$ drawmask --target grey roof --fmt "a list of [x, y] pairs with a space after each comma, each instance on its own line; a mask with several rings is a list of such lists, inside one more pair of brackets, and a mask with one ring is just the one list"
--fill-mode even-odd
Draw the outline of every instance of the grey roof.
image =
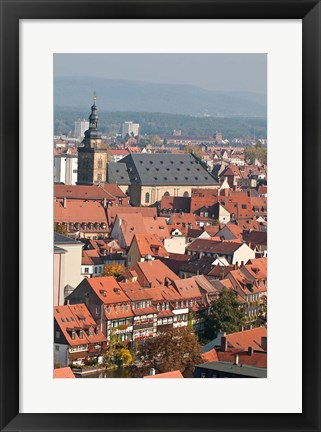
[[202, 364], [196, 365], [196, 368], [205, 369], [222, 372], [240, 375], [241, 376], [256, 378], [267, 378], [267, 369], [244, 365], [236, 365], [232, 363], [228, 362], [219, 361], [217, 362], [209, 362]]
[[82, 244], [82, 243], [71, 238], [63, 235], [56, 232], [54, 232], [54, 244], [66, 244], [64, 245], [73, 244]]
[[219, 185], [215, 179], [203, 166], [198, 159], [191, 154], [175, 154], [167, 153], [141, 154], [131, 154], [122, 159], [117, 164], [126, 164], [129, 177], [131, 184], [135, 184], [151, 186], [160, 185], [195, 186], [206, 186]]
[[107, 178], [109, 183], [115, 183], [119, 185], [128, 185], [131, 183], [130, 182], [127, 170], [127, 166], [125, 163], [119, 162], [117, 163], [111, 162], [107, 164]]
[[67, 252], [66, 250], [61, 248], [54, 245], [54, 253], [57, 254], [55, 253], [59, 254], [63, 254]]

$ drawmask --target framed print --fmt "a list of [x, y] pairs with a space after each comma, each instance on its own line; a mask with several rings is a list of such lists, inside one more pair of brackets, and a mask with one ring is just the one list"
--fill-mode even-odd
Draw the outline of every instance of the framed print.
[[[318, 344], [320, 337], [319, 235], [320, 99], [320, 3], [316, 1], [242, 2], [129, 1], [75, 2], [1, 0], [1, 420], [1, 430], [282, 430], [320, 430], [320, 356]], [[234, 327], [225, 327], [223, 318], [209, 334], [218, 313], [214, 303], [232, 293], [235, 311], [243, 311]], [[253, 331], [242, 347], [228, 335]], [[188, 336], [188, 352], [181, 351], [177, 342]], [[185, 210], [194, 201], [202, 204], [194, 212]], [[266, 300], [266, 268], [268, 272], [268, 323]], [[193, 357], [191, 345], [196, 346], [194, 364], [184, 361]], [[202, 199], [209, 194], [213, 208]], [[214, 172], [219, 160], [221, 175]]]

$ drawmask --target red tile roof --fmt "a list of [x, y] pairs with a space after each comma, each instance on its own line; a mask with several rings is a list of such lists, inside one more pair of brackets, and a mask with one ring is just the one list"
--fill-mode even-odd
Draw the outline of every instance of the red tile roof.
[[132, 207], [130, 206], [122, 207], [118, 206], [120, 207], [109, 207], [107, 210], [107, 216], [109, 224], [111, 227], [114, 223], [117, 215], [121, 216], [127, 214], [127, 215], [140, 214], [143, 216], [156, 217], [157, 215], [157, 211], [156, 207]]
[[201, 297], [201, 293], [198, 285], [193, 277], [188, 278], [176, 280], [174, 283], [174, 285], [180, 294], [183, 299], [188, 299], [199, 298]]
[[153, 257], [168, 257], [169, 255], [160, 239], [157, 234], [135, 234], [132, 241], [132, 246], [135, 242], [142, 258], [147, 255], [151, 255]]
[[164, 285], [167, 277], [169, 283], [175, 280], [179, 279], [179, 277], [167, 267], [164, 263], [159, 260], [155, 259], [155, 260], [137, 263], [129, 269], [137, 272], [138, 278], [139, 283], [144, 287], [155, 287]]
[[232, 348], [236, 348], [246, 350], [251, 347], [255, 350], [259, 351], [263, 351], [261, 344], [261, 337], [267, 337], [267, 329], [264, 325], [260, 327], [254, 328], [250, 330], [246, 330], [242, 332], [238, 332], [226, 335], [227, 340], [228, 344], [228, 347]]
[[144, 378], [184, 378], [180, 371], [179, 370], [175, 370], [177, 371], [174, 371], [152, 375], [144, 376]]
[[63, 223], [61, 222], [70, 223], [98, 223], [100, 224], [105, 223], [107, 226], [107, 221], [106, 217], [105, 210], [102, 204], [98, 202], [78, 200], [74, 200], [68, 200], [66, 208], [65, 208], [61, 200], [54, 202], [54, 221], [56, 222]]
[[98, 277], [94, 278], [86, 279], [86, 281], [96, 294], [103, 303], [107, 305], [117, 303], [125, 303], [129, 302], [129, 299], [113, 276], [106, 276], [104, 277]]
[[80, 199], [81, 200], [101, 200], [105, 199], [113, 201], [119, 198], [124, 199], [123, 204], [128, 202], [129, 198], [126, 194], [122, 192], [118, 185], [114, 184], [107, 184], [99, 185], [100, 186], [92, 185], [76, 185], [54, 184], [54, 197], [57, 198]]
[[[95, 321], [87, 308], [83, 303], [74, 305], [54, 306], [54, 317], [56, 322], [63, 334], [69, 345], [73, 346], [76, 345], [84, 345], [90, 343], [106, 342], [106, 336], [97, 329], [97, 325]], [[91, 327], [96, 330], [92, 336], [87, 331]], [[83, 337], [80, 337], [80, 330], [83, 330]], [[72, 337], [72, 333], [74, 330], [74, 340]]]
[[58, 368], [54, 369], [54, 378], [75, 378], [75, 377], [70, 367], [65, 367], [63, 368]]
[[221, 254], [233, 254], [236, 250], [240, 248], [241, 244], [240, 242], [232, 241], [216, 241], [209, 239], [202, 239], [196, 238], [186, 249], [187, 251], [198, 252], [216, 253]]

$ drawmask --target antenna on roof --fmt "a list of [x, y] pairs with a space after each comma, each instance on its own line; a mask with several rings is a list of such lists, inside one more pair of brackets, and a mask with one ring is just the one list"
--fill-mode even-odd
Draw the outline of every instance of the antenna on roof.
[[96, 101], [97, 97], [96, 95], [96, 91], [94, 91], [93, 96], [93, 104], [96, 105]]

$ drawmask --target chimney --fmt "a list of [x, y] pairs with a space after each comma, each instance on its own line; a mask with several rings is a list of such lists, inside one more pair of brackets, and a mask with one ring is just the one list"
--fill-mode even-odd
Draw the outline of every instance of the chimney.
[[267, 352], [267, 338], [266, 336], [262, 336], [261, 339], [261, 346], [264, 351]]
[[227, 350], [227, 340], [226, 336], [222, 336], [221, 339], [221, 351], [226, 352]]
[[253, 355], [253, 351], [254, 351], [252, 346], [249, 346], [248, 349], [248, 355], [251, 356]]
[[237, 353], [234, 358], [234, 365], [238, 365], [239, 363], [239, 356]]
[[63, 199], [63, 207], [66, 208], [67, 208], [67, 199], [65, 196]]
[[149, 372], [149, 375], [155, 375], [156, 373], [156, 372], [155, 368], [151, 368]]

